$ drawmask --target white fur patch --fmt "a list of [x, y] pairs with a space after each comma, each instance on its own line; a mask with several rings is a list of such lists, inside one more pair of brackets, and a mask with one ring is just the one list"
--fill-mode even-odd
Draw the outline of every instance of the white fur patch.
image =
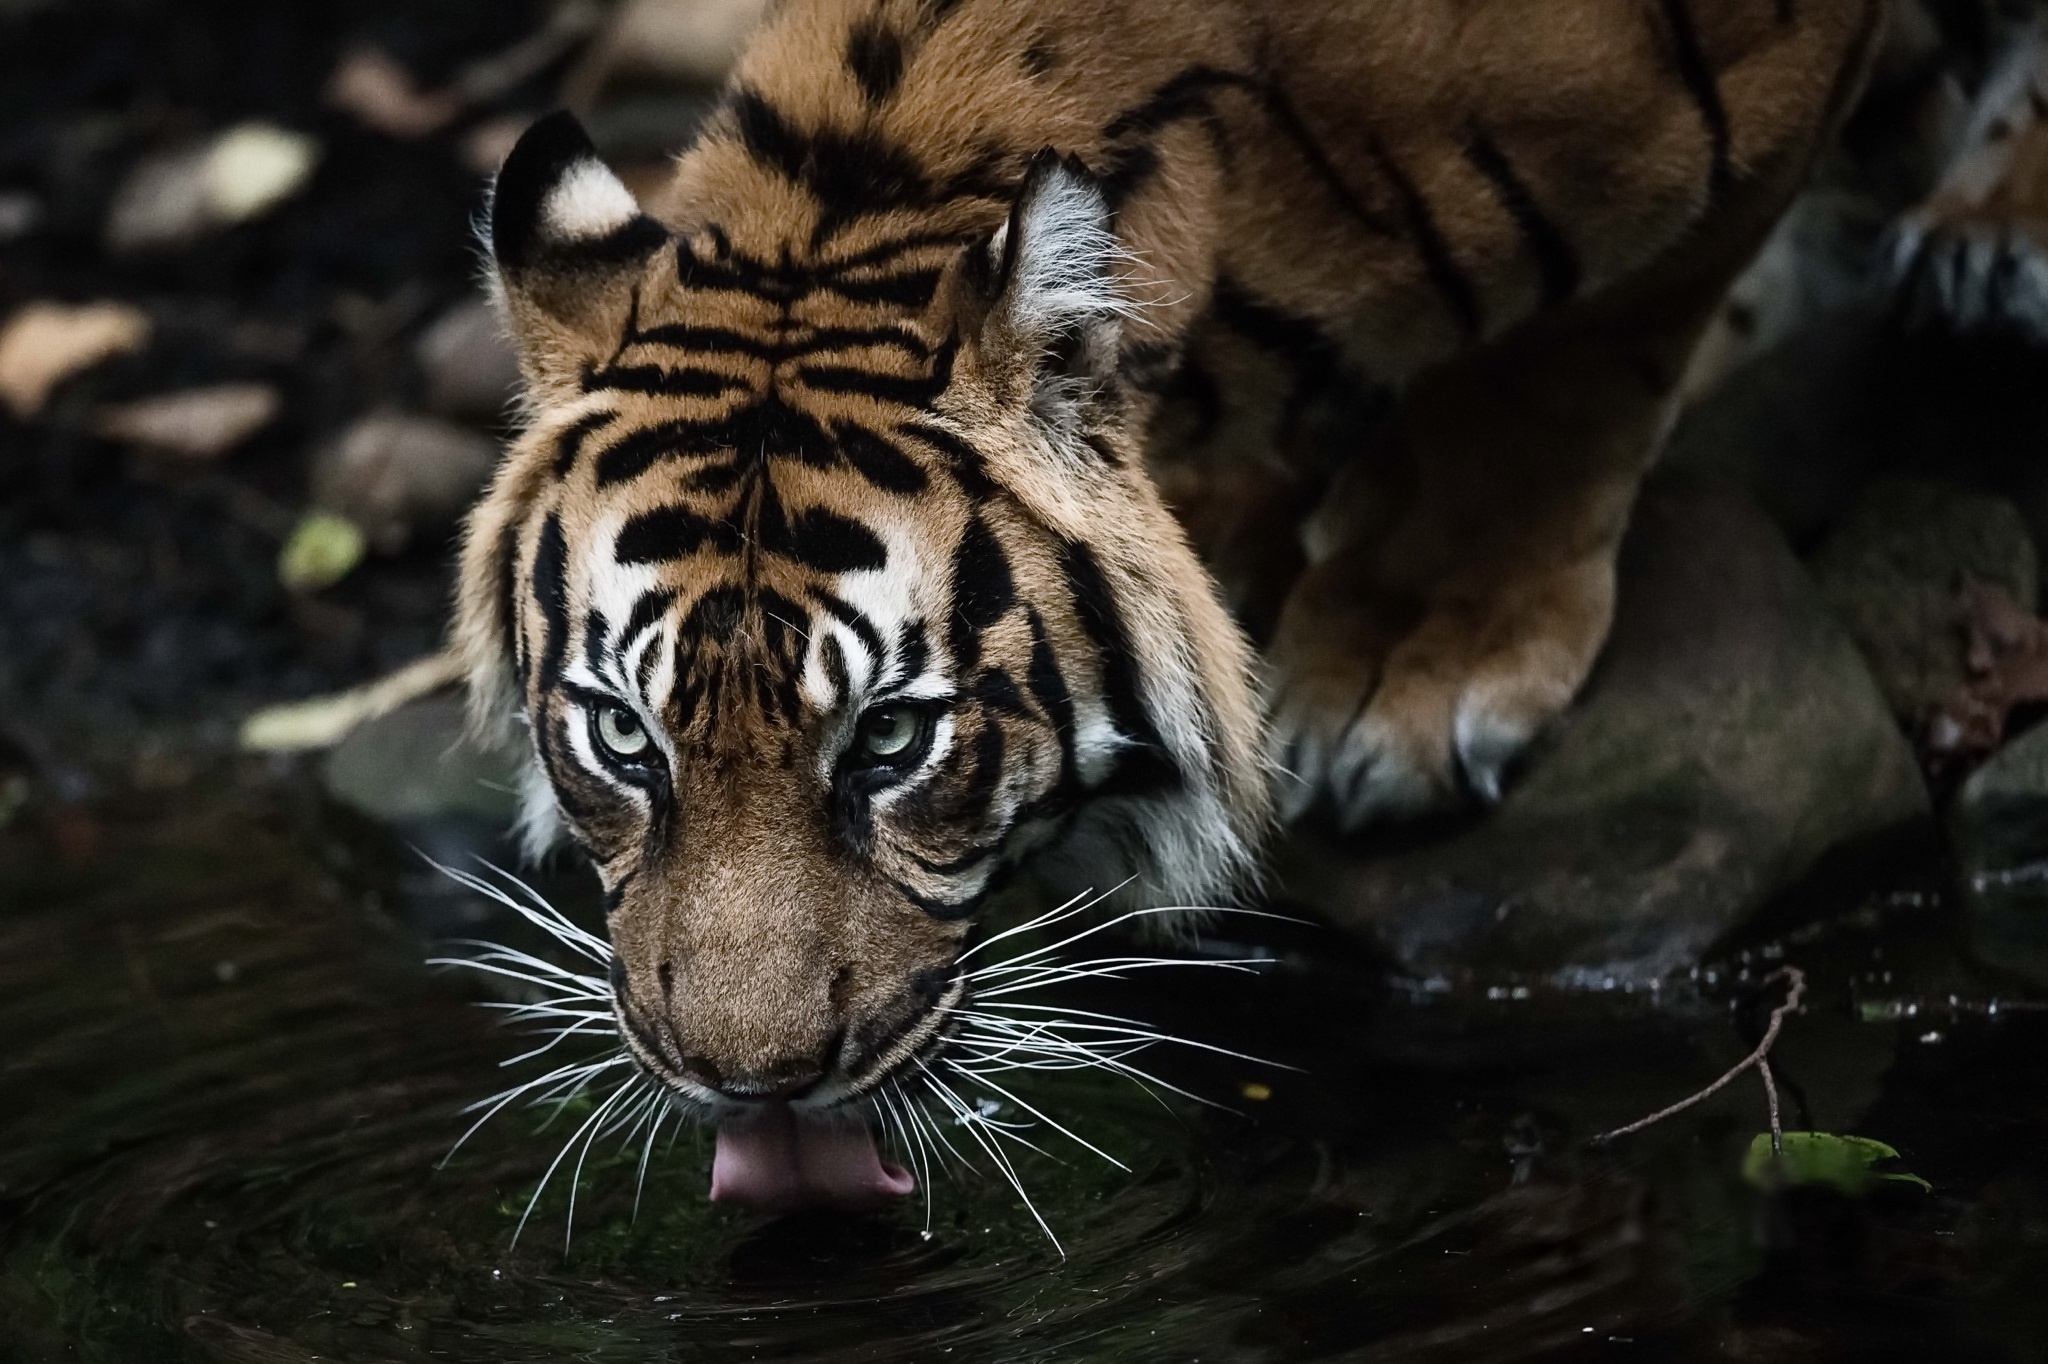
[[640, 213], [639, 205], [629, 190], [606, 166], [594, 159], [587, 159], [570, 166], [546, 197], [541, 211], [542, 236], [560, 241], [603, 237], [625, 226]]

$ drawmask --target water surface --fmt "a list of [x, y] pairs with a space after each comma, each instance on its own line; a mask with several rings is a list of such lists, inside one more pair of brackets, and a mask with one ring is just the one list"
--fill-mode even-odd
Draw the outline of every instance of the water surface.
[[[1161, 970], [1072, 999], [1299, 1070], [1161, 1048], [1142, 1063], [1221, 1109], [1092, 1075], [1042, 1077], [1016, 1091], [1128, 1168], [1038, 1127], [1015, 1167], [1057, 1248], [984, 1158], [884, 1215], [763, 1218], [707, 1205], [708, 1140], [664, 1132], [638, 1190], [639, 1147], [599, 1144], [574, 1182], [560, 1169], [513, 1240], [537, 1184], [590, 1102], [556, 1115], [508, 1109], [444, 1163], [475, 1101], [504, 1087], [519, 1039], [492, 1023], [482, 981], [425, 967], [437, 938], [517, 927], [434, 875], [403, 842], [335, 816], [293, 782], [26, 814], [0, 840], [0, 1359], [35, 1361], [513, 1361], [968, 1360], [980, 1361], [2037, 1360], [2048, 1355], [2048, 1021], [2014, 985], [1965, 961], [1939, 896], [1901, 891], [1772, 941], [1737, 946], [1709, 972], [1648, 996], [1503, 980], [1468, 992], [1388, 978], [1327, 935], [1262, 921], [1233, 924], [1209, 956], [1273, 955], [1258, 973]], [[1748, 1051], [1780, 989], [1756, 984], [1780, 960], [1797, 960], [1814, 981], [1775, 1058], [1791, 1125], [1881, 1138], [1933, 1189], [1759, 1191], [1741, 1180], [1742, 1155], [1765, 1121], [1760, 1089], [1746, 1079], [1697, 1110], [1607, 1148], [1586, 1141], [1698, 1087]], [[582, 874], [564, 865], [543, 884], [580, 914]]]

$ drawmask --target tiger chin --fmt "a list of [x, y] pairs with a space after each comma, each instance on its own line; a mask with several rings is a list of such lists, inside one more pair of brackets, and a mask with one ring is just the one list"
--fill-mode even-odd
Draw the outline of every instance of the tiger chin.
[[[536, 758], [525, 824], [536, 845], [565, 833], [587, 851], [605, 890], [613, 1013], [644, 1074], [720, 1130], [713, 1197], [764, 1207], [885, 1202], [910, 1184], [847, 1113], [945, 1048], [970, 993], [961, 958], [981, 912], [1020, 871], [1186, 906], [1227, 898], [1251, 881], [1274, 818], [1324, 806], [1345, 826], [1498, 793], [1507, 764], [1570, 701], [1596, 656], [1611, 612], [1614, 549], [1691, 343], [1853, 92], [1878, 12], [1862, 0], [1559, 0], [1532, 26], [1525, 2], [1104, 5], [1073, 0], [795, 0], [775, 11], [659, 203], [641, 206], [565, 114], [535, 124], [498, 174], [488, 226], [496, 284], [525, 378], [526, 425], [467, 526], [455, 637], [482, 723], [523, 722]], [[1228, 534], [1313, 549], [1291, 579], [1262, 665], [1154, 478], [1147, 438], [1164, 393], [1196, 367], [1233, 411], [1314, 367], [1405, 390], [1404, 418], [1389, 449], [1360, 454], [1288, 518], [1222, 517]], [[1243, 420], [1204, 458], [1289, 464], [1285, 422]]]

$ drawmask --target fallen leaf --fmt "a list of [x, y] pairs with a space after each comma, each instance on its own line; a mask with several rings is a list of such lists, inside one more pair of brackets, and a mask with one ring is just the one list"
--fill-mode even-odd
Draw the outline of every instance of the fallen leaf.
[[461, 112], [461, 102], [448, 92], [420, 92], [409, 70], [383, 50], [375, 47], [358, 47], [343, 57], [330, 79], [326, 92], [328, 103], [351, 114], [367, 126], [397, 138], [410, 139], [434, 133], [452, 122]]
[[194, 460], [212, 459], [228, 452], [271, 422], [282, 407], [278, 390], [263, 383], [233, 383], [160, 395], [110, 407], [100, 413], [94, 427], [103, 436]]
[[1791, 1186], [1829, 1187], [1852, 1195], [1864, 1193], [1873, 1183], [1903, 1183], [1930, 1190], [1929, 1182], [1911, 1173], [1879, 1171], [1876, 1166], [1899, 1159], [1899, 1152], [1887, 1144], [1870, 1138], [1821, 1132], [1789, 1131], [1782, 1133], [1782, 1152], [1774, 1152], [1770, 1133], [1758, 1133], [1745, 1154], [1742, 1177], [1753, 1186], [1769, 1190]]
[[230, 224], [258, 217], [297, 191], [309, 177], [320, 156], [320, 145], [315, 138], [263, 122], [249, 122], [227, 130], [215, 140], [206, 158], [206, 199], [211, 214], [219, 223]]
[[1948, 761], [1974, 761], [1994, 752], [2002, 741], [2011, 712], [2018, 706], [2048, 703], [2048, 622], [2027, 609], [2001, 584], [1970, 583], [1959, 595], [1957, 609], [1967, 678], [1952, 694], [1934, 707], [1925, 724], [1925, 742], [1931, 756]]
[[341, 581], [363, 559], [367, 546], [362, 530], [346, 517], [327, 512], [310, 512], [299, 522], [279, 554], [278, 573], [281, 583], [295, 591], [316, 591]]
[[131, 305], [109, 302], [75, 305], [32, 303], [16, 312], [0, 332], [0, 396], [17, 417], [28, 418], [40, 412], [54, 388], [66, 379], [106, 359], [140, 350], [147, 343], [151, 328], [148, 316]]

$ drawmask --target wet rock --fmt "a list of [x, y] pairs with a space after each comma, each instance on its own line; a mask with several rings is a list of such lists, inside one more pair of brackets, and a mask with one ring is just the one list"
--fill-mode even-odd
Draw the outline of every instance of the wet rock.
[[2014, 602], [2033, 603], [2038, 591], [2037, 553], [2021, 512], [2004, 499], [1924, 479], [1887, 478], [1870, 485], [1811, 557], [1809, 564], [1824, 601], [1863, 652], [1896, 717], [1916, 730], [1967, 681], [1965, 593], [1974, 586], [2001, 587]]
[[295, 193], [312, 173], [322, 151], [316, 139], [265, 122], [250, 122], [233, 127], [206, 141], [147, 157], [134, 167], [115, 195], [105, 230], [108, 247], [120, 253], [181, 247], [210, 231], [258, 217]]
[[504, 827], [510, 823], [517, 810], [516, 791], [525, 756], [513, 744], [495, 748], [479, 745], [466, 733], [464, 701], [459, 694], [451, 693], [423, 698], [358, 726], [321, 761], [321, 783], [332, 796], [360, 813], [388, 824], [466, 815]]
[[444, 528], [453, 524], [471, 504], [494, 467], [498, 449], [492, 440], [446, 421], [394, 412], [379, 412], [363, 417], [315, 455], [312, 477], [314, 506], [354, 521], [377, 550], [389, 553], [401, 549], [417, 530]]
[[1974, 948], [1985, 961], [2048, 985], [2048, 724], [2040, 724], [2016, 738], [1979, 768], [1960, 789], [1951, 808], [1949, 823]]
[[1456, 830], [1386, 832], [1347, 845], [1302, 833], [1282, 852], [1281, 882], [1291, 896], [1375, 943], [1410, 973], [1453, 978], [1539, 972], [1569, 982], [1641, 983], [1684, 967], [1773, 898], [1824, 864], [1839, 865], [1928, 819], [1928, 799], [1914, 761], [1867, 669], [1774, 527], [1739, 494], [1665, 477], [1643, 495], [1624, 547], [1615, 632], [1586, 692], [1495, 809]]
[[17, 417], [28, 418], [40, 413], [53, 390], [66, 379], [107, 359], [141, 350], [149, 340], [152, 326], [147, 315], [131, 305], [106, 301], [74, 306], [43, 301], [20, 308], [0, 330], [0, 397]]
[[521, 381], [516, 356], [490, 303], [478, 297], [456, 305], [430, 325], [416, 344], [416, 358], [427, 379], [427, 405], [439, 415], [485, 421], [502, 421]]
[[192, 460], [209, 460], [229, 452], [274, 420], [281, 408], [281, 396], [273, 386], [260, 383], [233, 383], [160, 395], [110, 407], [100, 413], [94, 426], [103, 436]]

